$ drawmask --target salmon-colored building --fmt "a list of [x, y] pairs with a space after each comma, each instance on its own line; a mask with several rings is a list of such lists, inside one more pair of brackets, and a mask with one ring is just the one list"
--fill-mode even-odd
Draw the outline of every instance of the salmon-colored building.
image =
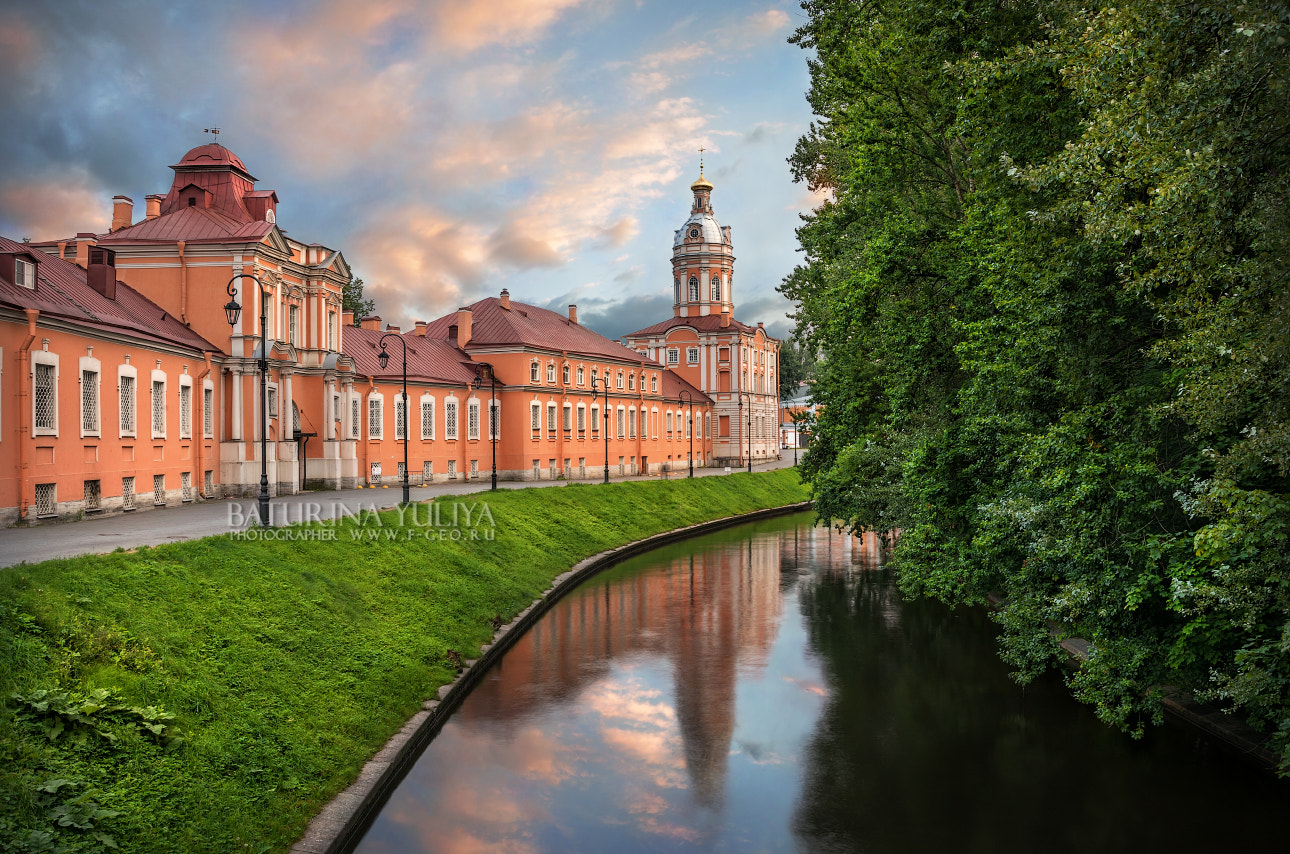
[[673, 371], [714, 400], [713, 463], [720, 465], [744, 465], [750, 458], [757, 463], [779, 455], [778, 353], [780, 342], [766, 332], [762, 323], [751, 326], [734, 319], [733, 246], [730, 227], [719, 226], [711, 205], [712, 184], [704, 178], [701, 167], [699, 179], [691, 185], [693, 197], [690, 215], [675, 235], [672, 254], [674, 317], [624, 336], [624, 343]]

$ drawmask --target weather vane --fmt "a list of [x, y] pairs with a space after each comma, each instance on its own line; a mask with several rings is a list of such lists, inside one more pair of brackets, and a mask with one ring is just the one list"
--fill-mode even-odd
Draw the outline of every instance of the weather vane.
[[701, 156], [700, 161], [700, 171], [702, 175], [703, 169], [703, 156], [706, 148], [702, 147], [698, 150]]
[[203, 132], [213, 134], [217, 144], [218, 142], [218, 136], [221, 131], [219, 127], [205, 128]]

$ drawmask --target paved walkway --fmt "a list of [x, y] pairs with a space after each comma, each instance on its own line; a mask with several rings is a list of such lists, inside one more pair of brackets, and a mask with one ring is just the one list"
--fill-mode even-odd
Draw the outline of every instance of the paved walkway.
[[[187, 540], [244, 529], [257, 512], [256, 498], [236, 498], [195, 503], [70, 522], [0, 529], [0, 568], [61, 557], [71, 557]], [[313, 491], [271, 499], [271, 515], [274, 525], [293, 523], [307, 518], [328, 519], [397, 505], [401, 498], [401, 487], [397, 482], [390, 486], [330, 491]], [[470, 494], [489, 490], [489, 480], [486, 476], [470, 482], [447, 482], [410, 488], [410, 498], [415, 502], [446, 495]], [[573, 484], [596, 484], [598, 480], [584, 479], [571, 481], [499, 481], [498, 489], [548, 488]], [[667, 475], [612, 477], [610, 481], [674, 479], [686, 478], [685, 469]], [[753, 471], [765, 471], [793, 466], [791, 452], [786, 459], [753, 465]], [[724, 476], [725, 468], [695, 468], [695, 477]]]

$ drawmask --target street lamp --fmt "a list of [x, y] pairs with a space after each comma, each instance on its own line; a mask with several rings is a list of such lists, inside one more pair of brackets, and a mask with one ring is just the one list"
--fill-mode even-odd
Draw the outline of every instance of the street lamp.
[[407, 366], [406, 358], [407, 354], [406, 342], [400, 333], [388, 332], [379, 339], [381, 349], [378, 355], [378, 361], [383, 371], [387, 367], [390, 357], [386, 349], [385, 340], [392, 337], [398, 340], [402, 348], [402, 431], [404, 435], [404, 453], [402, 487], [402, 505], [410, 505], [409, 481], [408, 445], [409, 441], [408, 422]]
[[[605, 454], [604, 477], [604, 483], [609, 484], [609, 388], [608, 383], [610, 379], [607, 370], [605, 375], [599, 378], [594, 375], [591, 379], [593, 402], [597, 399], [598, 394], [604, 397], [603, 411], [604, 427], [603, 436]], [[598, 383], [600, 387], [599, 393], [597, 389]]]
[[479, 362], [475, 369], [475, 379], [472, 385], [476, 390], [482, 388], [485, 370], [488, 376], [491, 388], [491, 393], [489, 413], [489, 428], [491, 444], [491, 490], [495, 491], [497, 486], [496, 442], [498, 431], [496, 408], [496, 379], [494, 367], [491, 363]]
[[693, 478], [693, 413], [692, 406], [693, 402], [691, 393], [686, 389], [682, 389], [679, 393], [678, 398], [678, 402], [689, 406], [688, 412], [687, 435], [689, 439], [689, 477]]
[[261, 340], [260, 355], [257, 363], [260, 373], [260, 417], [261, 470], [260, 489], [258, 501], [258, 514], [261, 526], [265, 528], [270, 527], [270, 501], [267, 471], [267, 373], [268, 369], [267, 350], [267, 319], [266, 296], [263, 284], [256, 275], [242, 273], [232, 276], [225, 289], [231, 299], [225, 306], [226, 320], [235, 329], [241, 312], [241, 306], [236, 299], [236, 292], [233, 287], [234, 283], [241, 278], [250, 278], [256, 282], [260, 301], [260, 326]]
[[748, 404], [747, 427], [746, 431], [748, 439], [748, 472], [752, 473], [752, 445], [751, 426], [752, 404], [752, 394], [749, 392], [739, 392], [739, 405], [741, 410], [744, 396], [748, 398]]

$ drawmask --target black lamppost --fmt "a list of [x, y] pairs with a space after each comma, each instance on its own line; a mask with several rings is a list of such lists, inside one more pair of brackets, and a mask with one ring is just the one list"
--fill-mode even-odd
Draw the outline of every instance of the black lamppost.
[[[609, 378], [608, 373], [602, 377], [591, 377], [591, 383], [593, 402], [597, 399], [598, 394], [604, 397], [603, 411], [604, 425], [603, 437], [605, 454], [604, 475], [604, 483], [609, 484], [609, 388], [608, 384]], [[598, 383], [600, 388], [598, 393], [597, 387]]]
[[475, 389], [481, 389], [484, 379], [485, 368], [491, 387], [491, 393], [489, 413], [489, 428], [491, 444], [491, 490], [497, 490], [496, 442], [498, 429], [496, 410], [496, 379], [494, 367], [491, 363], [479, 362], [475, 369], [475, 379], [472, 384]]
[[270, 501], [267, 470], [267, 375], [268, 368], [267, 351], [267, 319], [266, 296], [262, 282], [253, 274], [240, 273], [233, 276], [225, 288], [231, 300], [225, 305], [226, 318], [231, 327], [236, 328], [241, 311], [241, 306], [236, 300], [236, 293], [233, 286], [238, 279], [249, 278], [256, 282], [260, 303], [260, 328], [261, 338], [260, 355], [257, 363], [260, 373], [260, 417], [261, 470], [260, 489], [258, 501], [258, 513], [261, 526], [265, 528], [270, 527]]
[[402, 484], [402, 505], [410, 505], [408, 446], [409, 441], [408, 422], [407, 366], [406, 357], [407, 353], [406, 342], [400, 333], [388, 332], [379, 339], [381, 349], [378, 355], [378, 362], [383, 370], [388, 366], [389, 358], [385, 343], [386, 339], [393, 337], [402, 345], [402, 402], [401, 425], [404, 436], [404, 458]]
[[752, 473], [752, 438], [751, 431], [752, 401], [752, 394], [749, 392], [739, 392], [739, 400], [741, 409], [744, 396], [748, 398], [748, 404], [747, 427], [746, 431], [748, 439], [748, 472]]
[[687, 435], [689, 439], [689, 477], [693, 478], [693, 413], [692, 406], [693, 402], [691, 393], [686, 389], [682, 389], [679, 393], [677, 402], [688, 405]]

